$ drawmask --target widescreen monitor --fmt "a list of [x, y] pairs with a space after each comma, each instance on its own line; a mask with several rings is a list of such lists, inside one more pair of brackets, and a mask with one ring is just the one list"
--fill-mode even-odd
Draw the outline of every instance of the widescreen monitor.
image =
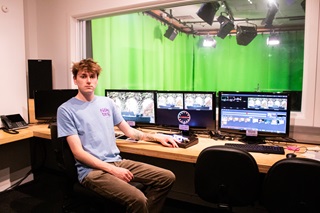
[[156, 100], [157, 105], [156, 109], [157, 125], [169, 127], [174, 127], [179, 129], [188, 131], [190, 127], [191, 128], [199, 128], [211, 130], [215, 130], [215, 118], [216, 106], [215, 102], [216, 98], [215, 92], [206, 92], [184, 91], [157, 91]]
[[290, 119], [290, 94], [282, 92], [277, 93], [275, 92], [236, 92], [220, 91], [218, 96], [219, 98], [219, 110], [218, 129], [222, 132], [239, 134], [244, 135], [251, 139], [262, 137], [289, 137]]
[[155, 92], [150, 90], [125, 90], [105, 89], [105, 95], [113, 99], [116, 104], [120, 109], [123, 117], [129, 124], [131, 126], [137, 126], [145, 124], [151, 124], [151, 125], [155, 124]]
[[77, 89], [58, 89], [56, 90], [35, 90], [34, 93], [34, 98], [35, 118], [38, 120], [45, 120], [48, 122], [54, 122], [56, 119], [57, 110], [60, 105], [68, 100], [73, 97], [77, 95], [78, 91]]

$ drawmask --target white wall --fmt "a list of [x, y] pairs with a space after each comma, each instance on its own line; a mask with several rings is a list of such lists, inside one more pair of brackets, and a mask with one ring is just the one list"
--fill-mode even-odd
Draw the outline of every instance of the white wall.
[[[51, 59], [53, 64], [53, 85], [55, 89], [72, 87], [70, 69], [72, 62], [79, 59], [79, 49], [76, 35], [77, 29], [76, 22], [77, 18], [89, 18], [101, 14], [115, 14], [131, 11], [135, 7], [135, 11], [142, 8], [146, 9], [157, 6], [160, 4], [177, 4], [183, 2], [195, 2], [193, 1], [171, 0], [172, 1], [150, 0], [137, 0], [133, 1], [127, 0], [110, 1], [100, 0], [11, 0], [1, 0], [0, 5], [8, 8], [8, 12], [4, 12], [0, 9], [0, 23], [2, 28], [0, 36], [1, 78], [0, 90], [1, 94], [0, 114], [7, 114], [20, 113], [27, 121], [27, 59]], [[319, 94], [315, 93], [316, 78], [319, 78], [318, 72], [317, 61], [318, 46], [316, 42], [319, 36], [319, 26], [314, 24], [314, 20], [319, 20], [319, 0], [307, 0], [306, 31], [306, 46], [309, 50], [305, 52], [305, 65], [304, 69], [309, 71], [304, 76], [303, 102], [309, 104], [303, 104], [302, 113], [294, 114], [292, 121], [292, 125], [315, 126], [320, 126], [317, 117], [314, 119], [314, 113], [319, 116]]]
[[[28, 116], [27, 105], [26, 62], [25, 58], [24, 20], [23, 5], [23, 0], [0, 0], [0, 24], [1, 28], [0, 37], [0, 80], [1, 78], [0, 87], [0, 114], [14, 114], [19, 113], [27, 120]], [[3, 7], [7, 8], [9, 11], [3, 11]]]
[[[92, 15], [109, 13], [116, 8], [124, 12], [130, 10], [133, 8], [147, 8], [151, 5], [162, 3], [182, 2], [182, 0], [161, 1], [143, 0], [119, 0], [115, 1], [95, 0], [84, 0], [80, 1], [76, 0], [25, 0], [26, 7], [30, 11], [26, 17], [26, 28], [28, 29], [27, 42], [29, 45], [27, 48], [27, 58], [45, 58], [52, 59], [53, 67], [53, 87], [56, 89], [71, 88], [70, 69], [73, 61], [79, 60], [78, 56], [75, 33], [76, 29], [74, 23], [76, 17], [92, 17]], [[36, 11], [34, 11], [34, 7], [36, 7]]]
[[[27, 57], [51, 58], [53, 62], [53, 85], [55, 89], [64, 88], [69, 88], [73, 87], [70, 72], [72, 61], [78, 61], [81, 57], [80, 48], [77, 39], [77, 19], [90, 18], [105, 14], [112, 15], [124, 13], [130, 11], [136, 11], [142, 8], [146, 10], [162, 4], [167, 4], [190, 3], [196, 1], [185, 1], [179, 0], [163, 1], [157, 0], [153, 1], [139, 0], [132, 1], [128, 0], [113, 1], [95, 0], [84, 0], [80, 1], [74, 0], [50, 0], [45, 1], [41, 0], [25, 0], [25, 3], [32, 6], [36, 5], [36, 16], [29, 14], [26, 18], [26, 28], [39, 30], [29, 31], [27, 41], [29, 45], [27, 49]], [[305, 41], [306, 39], [305, 64], [304, 69], [309, 71], [304, 74], [303, 95], [302, 99], [304, 103], [301, 112], [292, 114], [291, 124], [297, 126], [315, 126], [314, 112], [316, 108], [315, 103], [316, 95], [315, 91], [317, 67], [316, 57], [318, 50], [314, 42], [318, 36], [318, 27], [313, 24], [314, 20], [319, 20], [319, 0], [307, 0], [307, 10], [310, 14], [306, 16], [306, 26], [305, 30], [306, 34]]]
[[[0, 98], [0, 114], [14, 114], [19, 113], [28, 121], [27, 98], [27, 81], [26, 72], [27, 68], [25, 52], [24, 9], [23, 0], [0, 0], [0, 24], [1, 28], [0, 35]], [[30, 169], [30, 147], [29, 140], [21, 140], [17, 142], [1, 145], [0, 146], [0, 191], [4, 190], [25, 176]], [[33, 175], [31, 174], [26, 178], [24, 182], [27, 182], [33, 179]], [[1, 8], [7, 8], [7, 11]]]
[[[77, 29], [76, 18], [88, 18], [98, 14], [118, 14], [114, 11], [132, 11], [132, 7], [137, 9], [143, 8], [147, 9], [162, 4], [169, 4], [195, 1], [171, 0], [116, 0], [118, 1], [95, 0], [0, 0], [0, 24], [1, 28], [0, 37], [0, 74], [1, 78], [0, 89], [0, 114], [7, 114], [20, 113], [27, 121], [27, 59], [51, 59], [53, 64], [53, 85], [55, 89], [71, 87], [70, 73], [71, 61], [78, 60], [79, 53], [75, 34]], [[315, 126], [320, 127], [319, 117], [320, 115], [320, 90], [317, 91], [315, 87], [320, 85], [320, 45], [318, 42], [320, 33], [319, 22], [315, 25], [315, 21], [319, 21], [319, 0], [307, 0], [306, 31], [307, 51], [305, 51], [305, 65], [304, 69], [309, 71], [304, 77], [303, 99], [304, 103], [309, 103], [303, 106], [303, 112], [295, 116], [293, 124], [298, 125]], [[5, 181], [4, 187], [11, 184], [12, 176], [16, 180], [25, 173], [29, 166], [26, 162], [30, 162], [29, 154], [22, 158], [19, 158], [19, 165], [13, 165], [9, 157], [6, 163], [1, 160], [0, 167], [0, 179]], [[12, 157], [21, 156], [19, 152], [26, 154], [30, 153], [23, 140], [23, 143], [16, 143], [9, 145], [1, 145], [0, 149], [4, 155], [17, 144], [17, 148]], [[19, 168], [15, 171], [21, 171], [21, 175], [12, 175], [12, 168]], [[1, 10], [2, 6], [8, 7], [8, 13]], [[311, 10], [313, 14], [308, 14]]]

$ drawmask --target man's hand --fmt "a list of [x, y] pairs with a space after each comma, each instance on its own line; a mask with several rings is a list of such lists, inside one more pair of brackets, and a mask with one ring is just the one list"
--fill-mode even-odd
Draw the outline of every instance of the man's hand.
[[174, 138], [170, 136], [164, 135], [155, 134], [156, 136], [157, 141], [159, 141], [163, 146], [176, 148], [180, 147], [177, 144], [178, 141]]
[[110, 173], [111, 174], [126, 182], [130, 182], [133, 178], [133, 174], [127, 169], [119, 167], [114, 166], [112, 169], [112, 170], [109, 171]]
[[179, 141], [171, 136], [167, 135], [145, 133], [139, 130], [133, 128], [129, 126], [127, 122], [123, 121], [119, 124], [117, 125], [118, 127], [127, 137], [132, 138], [139, 141], [139, 140], [143, 140], [153, 142], [160, 142], [163, 146], [170, 147], [178, 148], [177, 142], [179, 142]]

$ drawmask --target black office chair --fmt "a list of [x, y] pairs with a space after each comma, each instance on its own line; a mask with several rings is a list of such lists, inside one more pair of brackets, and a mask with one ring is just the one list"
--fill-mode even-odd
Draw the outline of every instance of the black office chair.
[[268, 171], [263, 184], [262, 203], [270, 213], [320, 213], [320, 198], [319, 194], [320, 190], [320, 162], [316, 160], [304, 158], [288, 158], [276, 162]]
[[217, 204], [217, 208], [232, 212], [232, 207], [236, 207], [254, 205], [258, 198], [260, 178], [258, 167], [256, 162], [252, 155], [245, 151], [239, 149], [220, 145], [205, 148], [198, 156], [195, 167], [195, 190], [199, 197], [205, 201], [216, 204]]
[[[125, 212], [125, 207], [111, 201], [103, 197], [94, 191], [90, 189], [83, 186], [78, 180], [77, 174], [77, 170], [75, 164], [75, 160], [71, 150], [65, 138], [58, 138], [57, 131], [57, 124], [55, 123], [50, 124], [51, 135], [51, 139], [58, 165], [58, 166], [66, 176], [68, 180], [70, 188], [68, 189], [68, 193], [66, 201], [63, 206], [63, 210], [66, 212], [74, 212], [74, 208], [88, 208], [81, 211], [82, 212], [90, 212], [88, 211], [102, 212], [106, 211], [111, 212]], [[129, 183], [141, 190], [144, 190], [145, 186], [141, 183], [137, 182]], [[89, 204], [84, 206], [81, 204]]]

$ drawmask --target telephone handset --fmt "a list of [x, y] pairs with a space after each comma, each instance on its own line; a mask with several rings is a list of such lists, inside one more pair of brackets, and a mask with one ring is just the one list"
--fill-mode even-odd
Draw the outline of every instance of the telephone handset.
[[28, 127], [28, 125], [25, 121], [21, 116], [20, 114], [13, 114], [11, 115], [1, 115], [1, 120], [5, 128], [4, 131], [12, 134], [16, 134], [18, 133], [17, 129], [26, 128]]

